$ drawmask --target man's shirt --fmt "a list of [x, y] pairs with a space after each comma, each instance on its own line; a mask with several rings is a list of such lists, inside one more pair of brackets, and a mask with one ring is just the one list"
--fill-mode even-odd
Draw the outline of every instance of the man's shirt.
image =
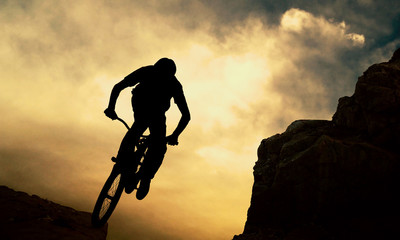
[[136, 86], [132, 91], [132, 103], [134, 112], [159, 113], [165, 113], [169, 109], [171, 98], [174, 98], [174, 102], [178, 105], [185, 102], [183, 90], [182, 86], [175, 76], [171, 76], [167, 77], [157, 72], [155, 66], [147, 66], [138, 69], [124, 78], [124, 82], [129, 86]]

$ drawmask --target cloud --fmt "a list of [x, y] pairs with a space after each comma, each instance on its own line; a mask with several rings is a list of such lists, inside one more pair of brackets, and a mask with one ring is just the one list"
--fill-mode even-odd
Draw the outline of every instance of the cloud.
[[[359, 51], [364, 44], [364, 36], [360, 34], [349, 32], [345, 22], [335, 22], [299, 9], [290, 9], [282, 16], [280, 25], [273, 27], [264, 24], [264, 20], [256, 17], [250, 17], [243, 23], [232, 28], [232, 34], [225, 36], [223, 43], [216, 52], [229, 55], [251, 64], [254, 68], [247, 69], [245, 64], [227, 66], [231, 75], [218, 74], [214, 79], [212, 73], [208, 73], [213, 80], [212, 85], [221, 90], [217, 97], [224, 99], [225, 91], [237, 100], [226, 98], [231, 107], [227, 106], [220, 100], [217, 105], [222, 107], [219, 118], [224, 119], [220, 115], [235, 114], [237, 117], [229, 117], [231, 122], [221, 122], [222, 126], [226, 126], [227, 131], [246, 129], [253, 134], [258, 131], [263, 131], [267, 136], [281, 130], [292, 121], [299, 118], [320, 118], [329, 119], [335, 110], [338, 98], [353, 91], [357, 74], [354, 69], [341, 59], [341, 54], [351, 51]], [[217, 102], [211, 97], [202, 101], [209, 106], [211, 102]], [[224, 64], [233, 64], [233, 62], [220, 57]], [[224, 72], [225, 67], [216, 67], [217, 72]], [[241, 127], [233, 127], [239, 123]], [[238, 90], [234, 92], [233, 85]]]

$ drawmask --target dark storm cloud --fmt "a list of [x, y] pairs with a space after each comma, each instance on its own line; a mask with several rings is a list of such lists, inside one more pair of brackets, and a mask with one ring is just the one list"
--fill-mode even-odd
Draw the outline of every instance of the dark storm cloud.
[[[287, 74], [283, 73], [273, 79], [275, 90], [281, 92], [288, 104], [296, 102], [306, 112], [318, 110], [315, 104], [309, 104], [311, 91], [306, 90], [302, 84], [294, 79], [307, 78], [329, 89], [325, 94], [328, 104], [322, 105], [317, 103], [322, 108], [328, 108], [331, 112], [335, 110], [338, 98], [342, 96], [352, 94], [356, 80], [367, 67], [374, 63], [387, 60], [395, 49], [400, 43], [399, 27], [400, 23], [400, 2], [391, 0], [382, 1], [364, 0], [329, 0], [325, 1], [309, 0], [288, 0], [284, 1], [264, 0], [236, 1], [208, 0], [206, 1], [177, 1], [162, 5], [157, 11], [163, 15], [162, 9], [175, 10], [180, 19], [185, 19], [184, 26], [188, 29], [204, 28], [218, 40], [216, 44], [224, 44], [232, 33], [237, 31], [237, 26], [244, 25], [248, 18], [256, 18], [262, 20], [264, 30], [270, 33], [270, 29], [279, 28], [283, 16], [289, 9], [298, 9], [310, 13], [316, 18], [321, 18], [333, 24], [344, 23], [344, 31], [362, 35], [365, 39], [362, 46], [352, 47], [332, 44], [330, 54], [324, 53], [327, 46], [323, 35], [324, 29], [312, 29], [292, 37], [292, 41], [287, 42], [287, 54], [291, 54], [290, 50], [296, 48], [307, 49], [311, 52], [316, 49], [320, 49], [320, 54], [310, 54], [305, 50], [302, 57], [292, 61], [298, 70], [294, 76], [289, 68]], [[275, 38], [271, 34], [268, 38]]]
[[[333, 113], [336, 108], [338, 98], [347, 95], [351, 95], [354, 90], [354, 86], [357, 79], [367, 67], [376, 62], [386, 61], [400, 44], [400, 18], [400, 2], [390, 0], [384, 1], [362, 0], [355, 1], [337, 0], [320, 1], [314, 0], [291, 0], [285, 1], [263, 0], [253, 0], [249, 1], [209, 1], [205, 2], [219, 15], [216, 19], [218, 26], [223, 25], [215, 33], [219, 39], [224, 39], [219, 35], [227, 33], [220, 29], [229, 29], [228, 25], [234, 25], [250, 16], [257, 16], [262, 20], [266, 29], [276, 28], [281, 24], [282, 16], [290, 9], [299, 9], [310, 13], [317, 18], [322, 18], [334, 24], [345, 23], [345, 32], [363, 35], [365, 39], [363, 46], [353, 47], [337, 45], [327, 45], [323, 36], [324, 29], [311, 29], [296, 36], [292, 35], [292, 41], [287, 42], [287, 57], [290, 57], [290, 50], [297, 48], [304, 49], [302, 58], [291, 60], [298, 71], [287, 70], [274, 77], [274, 89], [281, 94], [286, 105], [295, 107], [307, 114], [328, 108]], [[318, 101], [310, 86], [303, 83], [305, 79], [318, 85], [322, 85], [326, 90], [325, 94], [318, 96], [326, 99], [327, 104], [323, 104]], [[320, 49], [320, 54], [309, 54], [316, 49]], [[262, 109], [263, 102], [259, 102], [259, 104]], [[327, 54], [327, 46], [331, 51]], [[259, 114], [258, 108], [255, 112]]]
[[226, 1], [220, 0], [215, 1], [209, 0], [204, 2], [218, 14], [218, 22], [228, 24], [243, 20], [250, 14], [255, 14], [266, 19], [267, 25], [279, 25], [281, 17], [288, 9], [295, 8], [301, 9], [311, 13], [317, 16], [321, 16], [327, 19], [332, 19], [336, 21], [344, 21], [350, 25], [350, 31], [364, 34], [368, 38], [372, 40], [370, 44], [381, 44], [384, 40], [389, 41], [395, 38], [399, 38], [399, 30], [400, 2], [395, 0], [385, 0], [381, 1], [367, 0], [328, 0], [324, 1], [312, 0], [285, 0], [281, 1], [269, 0], [253, 0], [245, 1], [241, 0], [233, 1]]
[[[279, 25], [282, 15], [288, 10], [292, 8], [297, 8], [336, 22], [346, 22], [349, 32], [355, 32], [364, 35], [366, 39], [365, 46], [362, 51], [358, 50], [351, 52], [347, 51], [342, 53], [338, 56], [340, 60], [348, 62], [355, 71], [362, 71], [365, 66], [361, 67], [356, 63], [374, 53], [375, 50], [383, 47], [394, 42], [400, 41], [400, 2], [395, 0], [385, 0], [381, 1], [367, 0], [329, 0], [325, 1], [311, 0], [286, 0], [282, 1], [266, 0], [252, 0], [248, 1], [210, 1], [206, 2], [218, 12], [218, 22], [227, 24], [235, 23], [244, 19], [251, 13], [262, 17], [265, 21], [266, 26], [273, 25]], [[389, 56], [396, 46], [392, 46], [387, 52]]]
[[[221, 38], [220, 34], [226, 34], [222, 26], [234, 25], [252, 15], [258, 16], [265, 21], [264, 23], [267, 27], [279, 25], [283, 14], [288, 10], [292, 8], [297, 8], [308, 12], [316, 16], [320, 16], [326, 19], [336, 22], [345, 22], [349, 32], [353, 32], [364, 35], [366, 39], [364, 49], [348, 50], [338, 54], [338, 58], [342, 61], [348, 63], [355, 72], [360, 73], [366, 66], [359, 66], [363, 58], [367, 58], [377, 50], [395, 42], [398, 46], [400, 39], [400, 2], [395, 0], [385, 0], [381, 1], [367, 0], [329, 0], [325, 1], [311, 0], [291, 0], [277, 1], [273, 0], [227, 1], [213, 1], [203, 1], [207, 5], [214, 10], [216, 16], [215, 21], [218, 22], [214, 25], [220, 26], [216, 31], [216, 35]], [[396, 45], [390, 47], [386, 50], [384, 58], [388, 57], [396, 46]]]
[[[363, 47], [359, 48], [339, 48], [335, 49], [334, 56], [335, 61], [328, 60], [324, 54], [301, 58], [303, 59], [295, 64], [304, 70], [313, 73], [315, 80], [320, 79], [326, 88], [331, 90], [326, 97], [330, 99], [330, 109], [336, 108], [337, 98], [345, 94], [351, 94], [358, 76], [372, 63], [382, 61], [386, 58], [387, 59], [400, 42], [399, 27], [400, 5], [400, 1], [371, 1], [367, 0], [351, 1], [341, 1], [335, 0], [321, 1], [297, 0], [295, 1], [257, 1], [257, 3], [263, 6], [262, 11], [264, 11], [268, 19], [277, 24], [283, 12], [290, 8], [297, 8], [309, 12], [315, 16], [320, 17], [336, 22], [346, 22], [346, 28], [350, 32], [361, 34], [365, 37], [365, 43]], [[303, 47], [314, 48], [319, 48], [321, 44], [318, 42], [319, 38], [313, 39], [314, 35], [305, 34], [298, 37], [298, 41], [303, 41]], [[291, 89], [296, 89], [277, 82], [277, 87], [284, 91]], [[386, 51], [386, 56], [376, 56], [376, 58], [371, 57], [382, 51]]]

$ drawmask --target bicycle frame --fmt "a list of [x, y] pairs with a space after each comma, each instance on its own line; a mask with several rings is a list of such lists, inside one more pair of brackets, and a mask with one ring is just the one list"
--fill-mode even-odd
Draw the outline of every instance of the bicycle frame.
[[[103, 226], [107, 222], [115, 208], [118, 202], [125, 187], [125, 174], [126, 174], [125, 170], [127, 166], [122, 166], [120, 162], [114, 157], [112, 157], [112, 161], [115, 162], [111, 172], [104, 185], [100, 193], [96, 202], [92, 213], [92, 217], [91, 221], [93, 226], [98, 227]], [[139, 174], [140, 166], [147, 149], [147, 144], [148, 136], [142, 136], [139, 141], [136, 145], [135, 156], [133, 168], [135, 168], [135, 174]], [[130, 129], [126, 122], [120, 118], [116, 118], [129, 130]]]

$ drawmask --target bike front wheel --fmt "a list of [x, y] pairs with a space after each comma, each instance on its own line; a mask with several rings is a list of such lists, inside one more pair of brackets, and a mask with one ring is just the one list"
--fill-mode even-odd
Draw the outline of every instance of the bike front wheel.
[[120, 198], [124, 188], [124, 185], [121, 176], [121, 172], [118, 166], [114, 164], [114, 167], [110, 175], [106, 181], [100, 193], [95, 205], [92, 215], [92, 225], [98, 227], [103, 226], [107, 222], [115, 208]]

